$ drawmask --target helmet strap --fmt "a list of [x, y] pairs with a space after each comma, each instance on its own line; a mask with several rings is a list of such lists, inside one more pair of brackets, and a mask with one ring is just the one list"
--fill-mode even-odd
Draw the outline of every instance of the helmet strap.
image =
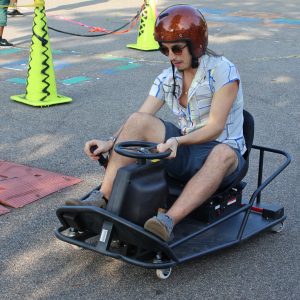
[[171, 63], [172, 68], [173, 80], [173, 89], [172, 93], [175, 98], [176, 95], [176, 85], [175, 70], [175, 65], [174, 67], [173, 63]]
[[199, 61], [197, 57], [195, 55], [193, 50], [191, 41], [187, 41], [188, 48], [190, 53], [192, 57], [192, 61], [191, 66], [193, 69], [196, 68], [200, 67], [199, 66]]
[[193, 56], [192, 57], [192, 62], [191, 67], [194, 68], [198, 68], [199, 66], [199, 59], [197, 57]]

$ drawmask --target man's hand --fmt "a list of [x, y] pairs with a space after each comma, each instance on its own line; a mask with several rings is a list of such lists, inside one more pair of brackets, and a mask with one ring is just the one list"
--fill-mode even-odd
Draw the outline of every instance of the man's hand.
[[173, 137], [169, 139], [164, 143], [161, 143], [157, 145], [157, 148], [158, 152], [163, 152], [169, 149], [171, 150], [171, 154], [167, 157], [167, 159], [171, 159], [176, 157], [178, 145], [179, 145], [178, 140], [174, 137]]
[[[112, 149], [113, 145], [113, 143], [111, 140], [107, 141], [95, 140], [91, 140], [87, 142], [86, 143], [84, 147], [84, 151], [89, 158], [93, 160], [99, 160], [99, 155], [103, 153], [105, 153]], [[91, 148], [92, 146], [96, 146], [98, 148], [93, 152], [91, 152]]]

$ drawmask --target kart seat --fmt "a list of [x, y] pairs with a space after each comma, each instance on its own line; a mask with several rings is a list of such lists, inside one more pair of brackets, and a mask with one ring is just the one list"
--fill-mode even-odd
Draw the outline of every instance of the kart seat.
[[[245, 158], [245, 162], [244, 166], [233, 183], [228, 187], [225, 187], [225, 191], [233, 187], [241, 182], [241, 181], [246, 175], [248, 171], [249, 165], [249, 160], [250, 152], [252, 147], [254, 136], [254, 120], [253, 116], [247, 111], [245, 109], [243, 112], [244, 121], [243, 126], [243, 132], [246, 146], [247, 150], [246, 151], [243, 155], [244, 160]], [[222, 191], [217, 191], [220, 192]]]
[[[241, 199], [241, 192], [246, 185], [242, 180], [246, 175], [248, 170], [249, 164], [249, 160], [250, 152], [252, 147], [254, 135], [254, 120], [252, 115], [248, 111], [244, 110], [243, 113], [244, 120], [243, 127], [243, 132], [247, 149], [243, 156], [245, 160], [245, 164], [232, 184], [218, 189], [215, 194], [208, 199], [205, 203], [204, 206], [208, 203], [216, 203], [222, 200], [226, 201], [227, 200], [237, 196]], [[186, 183], [172, 177], [168, 173], [167, 179], [169, 190], [169, 198], [168, 207], [179, 196]], [[203, 206], [198, 210], [203, 212]], [[194, 214], [198, 214], [197, 209]], [[202, 212], [201, 214], [202, 218], [203, 216]]]
[[249, 165], [249, 160], [250, 152], [252, 147], [254, 136], [254, 121], [253, 117], [248, 111], [244, 110], [243, 113], [244, 120], [243, 127], [243, 132], [246, 146], [247, 150], [246, 151], [243, 155], [244, 160], [245, 158], [245, 163], [243, 167], [233, 183], [229, 186], [225, 187], [221, 190], [220, 189], [216, 192], [219, 193], [223, 191], [228, 190], [240, 183], [242, 180], [246, 175], [248, 171]]

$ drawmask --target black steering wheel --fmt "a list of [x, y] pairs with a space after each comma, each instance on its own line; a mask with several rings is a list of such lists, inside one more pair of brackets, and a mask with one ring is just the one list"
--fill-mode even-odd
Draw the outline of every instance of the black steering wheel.
[[171, 154], [171, 150], [168, 150], [164, 152], [158, 152], [156, 146], [157, 148], [157, 143], [150, 142], [144, 141], [127, 141], [125, 142], [121, 142], [115, 145], [114, 150], [119, 154], [128, 157], [142, 159], [162, 159], [167, 157]]

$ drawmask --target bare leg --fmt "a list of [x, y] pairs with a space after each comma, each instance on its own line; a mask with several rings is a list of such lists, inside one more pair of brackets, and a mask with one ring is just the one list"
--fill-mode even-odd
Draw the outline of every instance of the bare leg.
[[[138, 112], [131, 115], [126, 122], [116, 142], [120, 142], [130, 140], [138, 140], [149, 141], [153, 142], [160, 143], [164, 141], [165, 133], [165, 126], [161, 120], [149, 114]], [[134, 160], [120, 155], [112, 151], [108, 166], [106, 170], [104, 178], [101, 186], [101, 190], [106, 198], [109, 199], [111, 192], [113, 183], [118, 169], [129, 164], [133, 162]]]
[[168, 210], [167, 215], [171, 217], [175, 225], [195, 209], [205, 202], [218, 188], [225, 176], [232, 173], [238, 165], [238, 159], [234, 151], [228, 146], [224, 144], [216, 146], [211, 152], [202, 168], [197, 172], [187, 184], [179, 197], [170, 209]]
[[2, 37], [4, 29], [4, 26], [0, 26], [0, 37]]

